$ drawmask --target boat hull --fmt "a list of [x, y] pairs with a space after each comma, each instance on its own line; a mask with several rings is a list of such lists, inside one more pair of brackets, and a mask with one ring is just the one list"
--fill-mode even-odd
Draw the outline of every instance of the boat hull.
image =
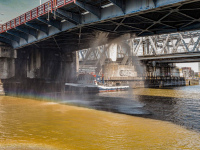
[[75, 84], [71, 84], [67, 83], [69, 84], [65, 84], [65, 93], [96, 93], [109, 92], [124, 91], [129, 89], [129, 86], [114, 86], [110, 87], [106, 86], [90, 85], [85, 85]]

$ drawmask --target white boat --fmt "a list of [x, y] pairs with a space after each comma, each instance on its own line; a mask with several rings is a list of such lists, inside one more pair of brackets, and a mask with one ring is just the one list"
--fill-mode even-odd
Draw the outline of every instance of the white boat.
[[77, 93], [75, 92], [82, 93], [91, 93], [108, 92], [121, 91], [128, 90], [129, 88], [129, 86], [108, 86], [101, 84], [100, 86], [100, 82], [97, 82], [97, 78], [100, 78], [95, 76], [97, 75], [87, 74], [80, 74], [78, 77], [78, 82], [76, 83], [65, 83], [65, 92], [68, 93]]

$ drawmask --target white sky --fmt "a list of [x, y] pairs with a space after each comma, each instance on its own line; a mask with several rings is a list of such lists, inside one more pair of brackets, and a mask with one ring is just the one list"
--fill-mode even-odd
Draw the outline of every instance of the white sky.
[[198, 63], [177, 63], [176, 66], [181, 68], [182, 67], [191, 67], [193, 71], [194, 69], [194, 72], [199, 72], [198, 67]]
[[[13, 19], [18, 16], [19, 16], [28, 11], [29, 11], [34, 8], [40, 5], [40, 1], [41, 0], [0, 0], [0, 24], [2, 24]], [[44, 3], [48, 1], [49, 0], [42, 0], [41, 2]]]

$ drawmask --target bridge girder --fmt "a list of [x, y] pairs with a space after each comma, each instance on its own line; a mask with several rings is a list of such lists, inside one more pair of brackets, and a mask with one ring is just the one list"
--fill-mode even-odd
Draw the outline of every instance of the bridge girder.
[[38, 30], [44, 32], [47, 36], [49, 32], [48, 31], [49, 27], [48, 29], [48, 25], [44, 25], [42, 24], [38, 25], [37, 23], [26, 23], [25, 25], [36, 30]]
[[0, 37], [4, 38], [11, 41], [15, 41], [15, 42], [19, 43], [20, 40], [21, 39], [15, 36], [12, 36], [6, 32], [7, 33], [1, 34], [0, 33]]
[[79, 0], [76, 0], [75, 3], [76, 5], [89, 12], [94, 15], [99, 19], [101, 19], [101, 11], [100, 7], [97, 7], [93, 5], [86, 3], [88, 2], [83, 2]]
[[16, 27], [15, 30], [19, 31], [26, 34], [31, 35], [36, 39], [37, 39], [37, 30], [35, 29], [30, 28], [23, 26], [25, 27]]
[[6, 32], [8, 33], [15, 36], [23, 39], [27, 41], [25, 42], [28, 42], [28, 35], [22, 32], [19, 32], [15, 30], [15, 31], [10, 30]]
[[[63, 18], [68, 21], [76, 25], [77, 25], [81, 23], [81, 18], [80, 20], [81, 16], [80, 15], [72, 12], [69, 12], [59, 9], [56, 10], [56, 15], [59, 17]], [[53, 13], [55, 13], [54, 10]]]
[[11, 40], [9, 40], [5, 38], [0, 37], [0, 41], [10, 45], [11, 46], [12, 45]]
[[125, 13], [125, 1], [123, 0], [109, 0], [109, 1], [121, 9], [122, 12]]
[[51, 19], [47, 20], [47, 19], [42, 17], [38, 17], [37, 19], [42, 22], [48, 25], [50, 25], [56, 28], [61, 31], [61, 22], [60, 21]]

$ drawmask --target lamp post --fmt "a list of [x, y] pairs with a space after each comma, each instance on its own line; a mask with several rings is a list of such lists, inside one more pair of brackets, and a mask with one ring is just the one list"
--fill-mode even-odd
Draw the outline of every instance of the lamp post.
[[[0, 20], [0, 27], [2, 24], [2, 20]], [[4, 15], [4, 13], [1, 13], [1, 15]]]
[[40, 5], [43, 3], [41, 1], [43, 0], [40, 0]]

